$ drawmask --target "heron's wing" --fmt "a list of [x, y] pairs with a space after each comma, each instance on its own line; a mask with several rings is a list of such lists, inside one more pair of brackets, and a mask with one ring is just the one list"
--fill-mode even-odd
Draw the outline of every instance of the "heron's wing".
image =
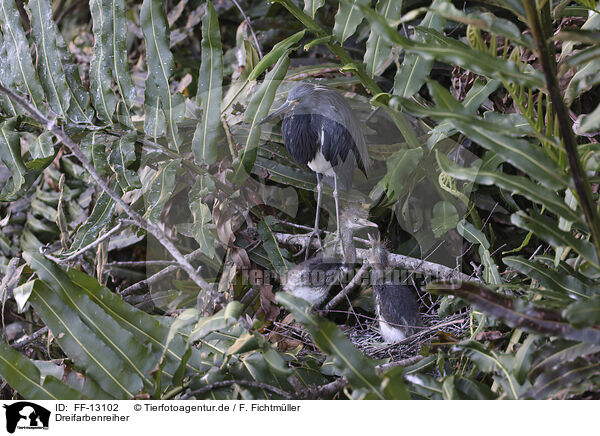
[[306, 165], [309, 161], [313, 160], [320, 146], [320, 133], [319, 126], [314, 123], [313, 118], [314, 114], [292, 114], [284, 117], [281, 129], [284, 142], [287, 149], [295, 160], [302, 165]]
[[[370, 160], [363, 130], [359, 121], [352, 109], [344, 97], [336, 91], [332, 90], [329, 92], [324, 92], [320, 94], [328, 101], [327, 107], [333, 108], [328, 118], [344, 126], [347, 131], [353, 140], [350, 144], [354, 145], [351, 149], [355, 152], [357, 161], [363, 168], [365, 173], [369, 170], [370, 164]], [[326, 116], [327, 114], [322, 114]]]

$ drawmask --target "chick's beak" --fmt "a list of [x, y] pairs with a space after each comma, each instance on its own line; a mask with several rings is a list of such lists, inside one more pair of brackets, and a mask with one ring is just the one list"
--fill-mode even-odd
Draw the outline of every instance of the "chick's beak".
[[372, 222], [368, 220], [363, 218], [359, 218], [357, 221], [358, 224], [363, 227], [369, 227], [378, 228], [377, 224]]
[[286, 101], [277, 109], [259, 122], [259, 125], [262, 125], [287, 112], [293, 108], [294, 102]]

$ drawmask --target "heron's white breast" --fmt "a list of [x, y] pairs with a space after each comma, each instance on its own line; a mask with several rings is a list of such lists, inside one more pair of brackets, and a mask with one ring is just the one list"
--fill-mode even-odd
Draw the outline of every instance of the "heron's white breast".
[[332, 166], [330, 162], [326, 160], [321, 150], [318, 150], [313, 160], [308, 162], [308, 167], [312, 170], [318, 173], [323, 174], [327, 176], [334, 177], [335, 173]]
[[327, 296], [328, 292], [328, 289], [315, 288], [308, 286], [299, 286], [289, 289], [288, 292], [295, 296], [303, 299], [316, 306], [323, 302]]
[[403, 330], [397, 327], [392, 326], [387, 323], [380, 318], [379, 321], [380, 331], [381, 335], [386, 342], [391, 343], [395, 343], [403, 340], [407, 337]]

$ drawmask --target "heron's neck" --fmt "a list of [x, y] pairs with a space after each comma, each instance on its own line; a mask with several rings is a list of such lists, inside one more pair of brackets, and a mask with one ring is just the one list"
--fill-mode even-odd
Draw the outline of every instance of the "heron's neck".
[[346, 230], [342, 231], [341, 238], [344, 261], [349, 264], [352, 264], [356, 262], [356, 249], [355, 244], [353, 238], [353, 232]]

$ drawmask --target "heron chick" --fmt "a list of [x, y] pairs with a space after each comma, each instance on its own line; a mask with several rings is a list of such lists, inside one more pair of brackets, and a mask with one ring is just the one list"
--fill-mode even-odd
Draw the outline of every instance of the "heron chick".
[[356, 249], [353, 237], [358, 230], [371, 227], [377, 228], [376, 224], [367, 219], [368, 212], [355, 207], [349, 207], [342, 212], [341, 221], [342, 258], [334, 257], [314, 257], [305, 261], [298, 265], [289, 272], [283, 283], [283, 289], [293, 295], [304, 299], [316, 307], [323, 303], [334, 284], [339, 281], [343, 273], [353, 267], [356, 261]]
[[372, 287], [376, 304], [376, 315], [379, 323], [380, 333], [385, 342], [393, 343], [401, 341], [416, 333], [417, 328], [422, 325], [419, 306], [414, 292], [407, 286], [397, 284], [385, 277], [387, 268], [389, 264], [388, 252], [380, 242], [371, 238], [370, 261], [374, 270]]
[[[309, 247], [312, 237], [317, 236], [319, 231], [319, 214], [321, 203], [322, 175], [333, 177], [333, 194], [336, 212], [336, 240], [340, 239], [340, 212], [338, 190], [338, 183], [342, 189], [350, 190], [354, 172], [357, 164], [366, 176], [370, 161], [363, 131], [357, 118], [345, 98], [333, 89], [318, 85], [300, 84], [289, 91], [286, 102], [259, 123], [262, 124], [282, 115], [283, 119], [281, 131], [286, 148], [294, 159], [299, 163], [307, 166], [317, 174], [317, 204], [314, 228], [309, 237]], [[306, 248], [306, 259], [309, 254]]]

